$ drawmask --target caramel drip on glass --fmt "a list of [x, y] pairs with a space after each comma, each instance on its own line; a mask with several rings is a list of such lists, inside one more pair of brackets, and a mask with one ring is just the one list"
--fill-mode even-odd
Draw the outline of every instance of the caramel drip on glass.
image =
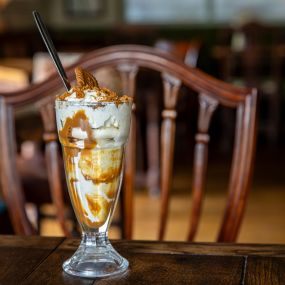
[[[96, 140], [93, 139], [92, 134], [92, 129], [89, 123], [88, 118], [86, 115], [84, 110], [80, 110], [75, 113], [73, 117], [68, 117], [66, 120], [62, 130], [59, 131], [59, 137], [61, 142], [64, 146], [77, 148], [76, 143], [76, 142], [71, 133], [73, 128], [79, 128], [87, 133], [87, 137], [84, 141], [84, 147], [87, 148], [95, 148], [96, 146]], [[77, 153], [74, 153], [74, 155], [77, 155]]]
[[[79, 162], [79, 168], [81, 169], [82, 173], [86, 180], [92, 180], [93, 184], [103, 183], [107, 183], [111, 182], [117, 178], [120, 174], [122, 166], [122, 158], [123, 150], [120, 148], [116, 149], [107, 149], [97, 150], [85, 149], [81, 151], [81, 156]], [[108, 167], [104, 167], [102, 163], [103, 159], [109, 161]]]
[[93, 222], [89, 219], [88, 215], [82, 204], [81, 199], [84, 197], [79, 197], [78, 193], [75, 186], [76, 180], [71, 178], [69, 181], [69, 183], [71, 198], [77, 217], [83, 224], [91, 228], [96, 228], [102, 226], [106, 221], [109, 214], [110, 209], [111, 205], [105, 198], [99, 195], [90, 195], [86, 194], [85, 196], [88, 204], [88, 207], [93, 216], [97, 217], [97, 221], [93, 221]]
[[72, 177], [69, 181], [71, 197], [72, 198], [71, 201], [72, 201], [74, 205], [73, 205], [75, 209], [76, 209], [79, 216], [79, 219], [83, 221], [87, 215], [87, 214], [83, 206], [82, 205], [81, 200], [76, 190], [75, 183], [78, 182], [74, 179]]
[[88, 207], [91, 212], [98, 220], [99, 221], [94, 222], [92, 223], [88, 218], [89, 222], [89, 227], [90, 225], [91, 222], [92, 224], [92, 225], [96, 225], [97, 227], [102, 225], [106, 222], [109, 212], [111, 204], [103, 197], [99, 195], [94, 195], [86, 194], [85, 196], [88, 203]]

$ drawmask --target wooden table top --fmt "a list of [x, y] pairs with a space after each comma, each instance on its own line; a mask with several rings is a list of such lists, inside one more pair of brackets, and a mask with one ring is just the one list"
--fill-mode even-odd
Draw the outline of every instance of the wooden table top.
[[285, 245], [271, 245], [199, 243], [165, 242], [133, 241], [111, 241], [114, 246], [130, 263], [130, 268], [123, 276], [106, 279], [91, 280], [72, 277], [63, 272], [61, 266], [64, 260], [71, 256], [80, 243], [78, 239], [34, 237], [0, 236], [0, 284], [88, 284], [193, 284], [197, 285], [202, 284], [222, 284], [266, 285], [285, 284]]

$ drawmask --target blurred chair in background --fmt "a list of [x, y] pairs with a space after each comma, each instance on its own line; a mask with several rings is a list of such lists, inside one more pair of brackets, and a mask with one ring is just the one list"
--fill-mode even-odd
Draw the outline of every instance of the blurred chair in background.
[[[237, 114], [236, 121], [236, 133], [227, 202], [217, 241], [235, 241], [240, 227], [245, 208], [252, 170], [252, 162], [255, 146], [256, 94], [255, 90], [235, 87], [220, 81], [194, 68], [189, 67], [172, 55], [151, 47], [122, 45], [100, 49], [87, 54], [66, 70], [70, 80], [74, 80], [74, 68], [79, 65], [92, 72], [103, 66], [115, 68], [120, 74], [122, 81], [123, 92], [133, 97], [136, 104], [136, 76], [140, 68], [155, 70], [161, 73], [163, 86], [163, 102], [160, 150], [161, 154], [160, 180], [161, 190], [161, 211], [160, 218], [159, 239], [163, 239], [167, 218], [170, 191], [172, 182], [173, 162], [175, 135], [175, 120], [177, 113], [177, 97], [182, 83], [199, 93], [199, 113], [195, 147], [194, 164], [194, 174], [192, 184], [192, 202], [190, 226], [188, 239], [192, 241], [197, 230], [200, 217], [205, 189], [208, 156], [209, 128], [212, 116], [218, 106], [235, 109]], [[56, 130], [54, 111], [54, 96], [63, 91], [62, 84], [58, 76], [54, 75], [41, 83], [31, 86], [27, 89], [9, 94], [5, 93], [0, 94], [0, 126], [1, 182], [3, 194], [11, 219], [16, 234], [32, 234], [37, 232], [28, 218], [25, 208], [25, 199], [16, 165], [16, 151], [14, 125], [14, 109], [30, 104], [35, 104], [36, 109], [40, 112], [43, 121], [44, 131], [45, 151], [48, 177], [52, 199], [57, 211], [57, 216], [65, 234], [70, 235], [70, 228], [66, 222], [66, 210], [62, 181], [62, 170]], [[132, 238], [133, 211], [134, 180], [136, 165], [136, 126], [135, 103], [131, 131], [127, 149], [123, 192], [123, 238]]]
[[[259, 132], [265, 135], [267, 141], [272, 145], [277, 143], [279, 134], [281, 97], [281, 71], [283, 58], [277, 54], [273, 36], [270, 28], [259, 22], [253, 21], [240, 22], [236, 23], [233, 29], [230, 38], [229, 46], [219, 46], [214, 48], [214, 55], [219, 61], [221, 68], [221, 75], [224, 80], [239, 86], [257, 87], [260, 95], [260, 113]], [[230, 114], [224, 113], [224, 123], [226, 124], [232, 121]], [[231, 129], [231, 126], [226, 126], [226, 129]], [[229, 136], [227, 133], [225, 136]]]

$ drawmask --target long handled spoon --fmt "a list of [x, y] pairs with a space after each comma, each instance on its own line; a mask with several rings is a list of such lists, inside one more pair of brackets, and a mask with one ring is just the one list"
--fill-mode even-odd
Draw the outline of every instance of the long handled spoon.
[[61, 62], [57, 52], [52, 41], [47, 29], [44, 23], [41, 18], [40, 14], [36, 11], [33, 11], [33, 16], [40, 33], [48, 51], [53, 61], [60, 76], [67, 91], [71, 90], [71, 85], [68, 79]]

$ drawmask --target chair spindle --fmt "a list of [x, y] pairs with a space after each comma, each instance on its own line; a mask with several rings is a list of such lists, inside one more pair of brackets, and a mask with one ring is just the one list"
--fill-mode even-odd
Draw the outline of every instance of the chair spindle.
[[15, 234], [22, 235], [29, 235], [36, 234], [36, 230], [32, 225], [29, 220], [26, 212], [22, 205], [25, 205], [25, 199], [22, 186], [20, 182], [19, 174], [17, 170], [16, 161], [16, 153], [15, 131], [13, 109], [11, 106], [7, 106], [5, 102], [4, 98], [0, 98], [0, 131], [1, 129], [0, 137], [1, 135], [0, 142], [1, 160], [3, 161], [3, 165], [6, 166], [1, 169], [1, 175], [3, 176], [2, 183], [2, 191], [8, 210]]
[[[135, 103], [133, 107], [131, 127], [129, 137], [129, 142], [126, 148], [126, 153], [124, 178], [124, 187], [122, 192], [123, 206], [123, 221], [124, 225], [123, 230], [122, 237], [126, 239], [132, 239], [133, 225], [133, 198], [134, 180], [136, 164], [136, 126]], [[122, 81], [123, 91], [125, 95], [131, 96], [135, 102], [135, 96], [136, 76], [139, 68], [135, 65], [129, 64], [122, 64], [117, 66], [117, 68], [120, 73]]]
[[250, 162], [253, 155], [256, 136], [256, 99], [257, 93], [254, 89], [250, 95], [251, 96], [247, 96], [244, 102], [237, 107], [237, 112], [234, 154], [232, 164], [231, 177], [230, 177], [228, 197], [223, 219], [218, 237], [218, 242], [231, 242], [235, 241], [244, 213], [252, 171], [252, 165]]
[[[43, 140], [45, 141], [45, 156], [47, 168], [47, 172], [49, 183], [51, 190], [51, 197], [56, 209], [56, 215], [58, 220], [65, 235], [66, 236], [71, 236], [71, 231], [67, 227], [65, 215], [65, 206], [64, 195], [62, 187], [61, 177], [60, 158], [59, 149], [57, 141], [58, 139], [56, 128], [55, 116], [54, 107], [54, 101], [46, 103], [46, 100], [43, 100], [37, 103], [42, 119], [44, 128]], [[47, 99], [50, 100], [50, 98]]]
[[207, 170], [208, 158], [208, 144], [210, 138], [208, 132], [209, 127], [212, 116], [218, 105], [218, 101], [202, 93], [199, 96], [199, 107], [198, 128], [198, 132], [195, 137], [196, 142], [194, 152], [194, 165], [193, 169], [194, 173], [193, 177], [192, 194], [192, 205], [190, 225], [190, 230], [188, 236], [188, 240], [192, 241], [194, 238], [198, 228], [198, 223], [200, 218], [203, 196], [205, 189], [205, 183]]
[[161, 140], [161, 209], [160, 216], [159, 237], [158, 235], [159, 241], [163, 239], [165, 233], [167, 217], [169, 202], [169, 192], [172, 182], [173, 158], [174, 153], [175, 131], [176, 125], [175, 120], [177, 115], [176, 108], [177, 101], [179, 90], [181, 85], [181, 81], [167, 73], [162, 73], [163, 84], [164, 92], [163, 96], [164, 102], [164, 109], [162, 113]]

